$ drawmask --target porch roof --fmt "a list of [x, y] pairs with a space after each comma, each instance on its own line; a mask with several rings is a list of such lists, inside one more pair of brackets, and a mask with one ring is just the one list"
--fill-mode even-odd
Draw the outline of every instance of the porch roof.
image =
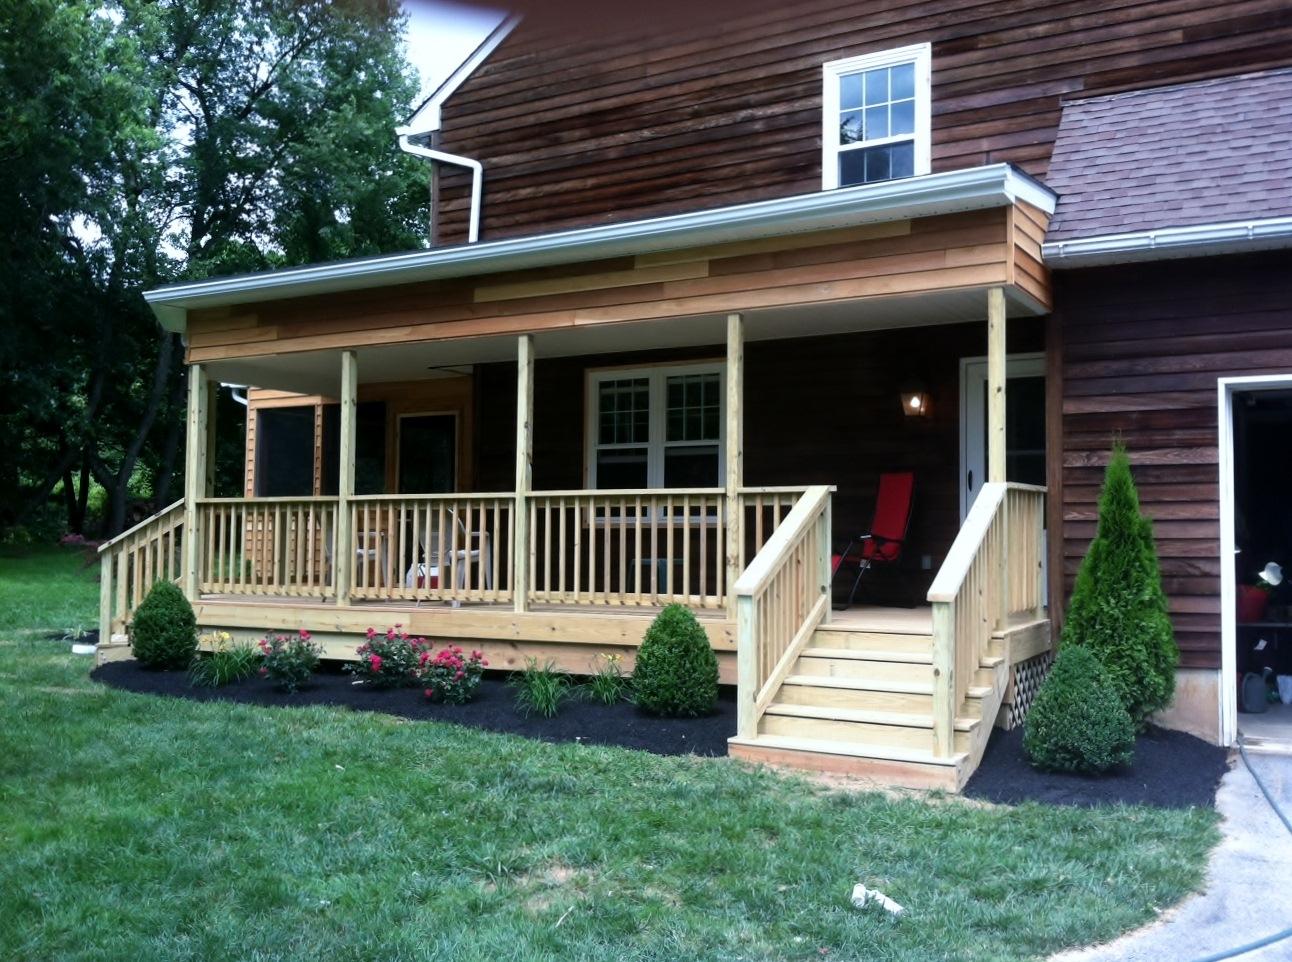
[[862, 225], [1012, 205], [1021, 200], [1050, 215], [1058, 198], [1049, 188], [1008, 164], [991, 165], [664, 217], [496, 241], [339, 261], [316, 265], [168, 285], [146, 292], [145, 297], [161, 324], [170, 331], [184, 332], [189, 309], [220, 307], [519, 270]]

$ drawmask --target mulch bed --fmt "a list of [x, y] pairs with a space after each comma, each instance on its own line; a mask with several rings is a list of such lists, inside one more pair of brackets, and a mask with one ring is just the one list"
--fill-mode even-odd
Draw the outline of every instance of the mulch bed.
[[620, 746], [665, 755], [726, 756], [726, 739], [736, 733], [734, 692], [722, 688], [715, 714], [697, 719], [660, 718], [647, 715], [626, 703], [610, 706], [584, 699], [567, 701], [552, 719], [522, 716], [515, 708], [515, 694], [501, 674], [486, 673], [474, 700], [464, 705], [446, 705], [427, 701], [418, 689], [376, 690], [352, 683], [352, 676], [339, 670], [339, 665], [327, 665], [314, 676], [311, 686], [291, 696], [276, 690], [271, 683], [258, 677], [214, 689], [192, 687], [185, 672], [148, 671], [130, 659], [100, 666], [90, 676], [105, 685], [138, 693], [163, 695], [201, 701], [225, 701], [274, 707], [325, 705], [380, 712], [410, 719], [441, 721], [548, 741]]
[[68, 637], [66, 632], [60, 631], [47, 634], [45, 638], [49, 640], [90, 645], [97, 644], [99, 640], [99, 628], [87, 630], [82, 637], [76, 639], [72, 639]]
[[1162, 808], [1213, 807], [1220, 778], [1229, 770], [1229, 750], [1187, 734], [1150, 726], [1137, 740], [1132, 765], [1100, 776], [1045, 773], [1032, 768], [1022, 749], [1023, 727], [993, 732], [980, 765], [964, 789], [965, 796], [1008, 805], [1031, 801], [1048, 804], [1087, 807], [1119, 804], [1152, 806]]

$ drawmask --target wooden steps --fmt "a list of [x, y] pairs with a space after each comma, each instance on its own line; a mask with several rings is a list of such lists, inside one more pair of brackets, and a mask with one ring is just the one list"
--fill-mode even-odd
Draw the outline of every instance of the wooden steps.
[[831, 625], [821, 625], [801, 652], [759, 719], [756, 736], [729, 741], [732, 757], [768, 764], [867, 777], [897, 786], [959, 790], [979, 762], [1009, 678], [1008, 633], [999, 633], [983, 658], [955, 718], [952, 755], [936, 756], [933, 750], [933, 644], [930, 632], [917, 625], [880, 630]]

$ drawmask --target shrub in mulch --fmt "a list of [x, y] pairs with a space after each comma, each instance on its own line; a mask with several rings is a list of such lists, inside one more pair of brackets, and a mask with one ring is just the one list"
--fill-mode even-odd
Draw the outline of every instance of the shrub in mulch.
[[965, 796], [1006, 805], [1028, 802], [1085, 807], [1122, 804], [1169, 808], [1214, 807], [1216, 791], [1222, 777], [1229, 769], [1229, 750], [1185, 733], [1149, 726], [1137, 737], [1133, 763], [1098, 775], [1038, 771], [1030, 762], [1023, 748], [1024, 728], [993, 732], [980, 765], [964, 789]]
[[131, 646], [136, 658], [146, 667], [161, 670], [187, 668], [195, 655], [198, 644], [196, 620], [192, 607], [178, 586], [168, 581], [157, 581], [134, 613], [129, 633]]
[[1132, 763], [1135, 741], [1134, 726], [1098, 660], [1087, 648], [1070, 644], [1062, 649], [1049, 675], [1044, 682], [1026, 719], [1023, 747], [1036, 768], [1049, 771], [1099, 773]]
[[610, 706], [591, 699], [569, 699], [554, 718], [521, 714], [504, 672], [487, 672], [471, 700], [463, 705], [426, 699], [421, 688], [374, 689], [358, 684], [336, 663], [324, 662], [310, 678], [310, 686], [292, 694], [277, 690], [269, 680], [258, 676], [214, 689], [192, 687], [185, 672], [146, 672], [133, 660], [105, 664], [92, 672], [92, 679], [122, 690], [202, 701], [225, 701], [275, 707], [322, 705], [380, 712], [414, 720], [434, 720], [547, 741], [619, 746], [664, 755], [725, 756], [728, 738], [735, 734], [735, 693], [724, 688], [711, 715], [698, 718], [665, 718], [648, 714], [624, 701]]
[[717, 699], [719, 671], [716, 656], [704, 630], [690, 610], [681, 604], [670, 604], [658, 614], [646, 632], [638, 652], [633, 677], [633, 686], [636, 702], [642, 709], [661, 716], [680, 717], [699, 717], [710, 713]]

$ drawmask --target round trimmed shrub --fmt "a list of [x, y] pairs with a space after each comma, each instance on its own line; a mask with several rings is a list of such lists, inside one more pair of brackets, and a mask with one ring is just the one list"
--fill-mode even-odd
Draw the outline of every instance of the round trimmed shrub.
[[193, 609], [177, 585], [167, 581], [157, 581], [134, 614], [130, 627], [130, 641], [135, 657], [143, 667], [154, 669], [187, 669], [192, 661], [197, 649], [197, 629]]
[[1134, 751], [1135, 727], [1097, 657], [1086, 647], [1071, 645], [1064, 647], [1039, 692], [1026, 719], [1023, 746], [1034, 767], [1045, 771], [1099, 773], [1130, 762]]
[[646, 632], [638, 653], [633, 678], [633, 686], [637, 705], [647, 712], [668, 717], [697, 717], [711, 713], [715, 707], [718, 691], [718, 663], [706, 634], [691, 611], [683, 605], [673, 603], [660, 612]]

